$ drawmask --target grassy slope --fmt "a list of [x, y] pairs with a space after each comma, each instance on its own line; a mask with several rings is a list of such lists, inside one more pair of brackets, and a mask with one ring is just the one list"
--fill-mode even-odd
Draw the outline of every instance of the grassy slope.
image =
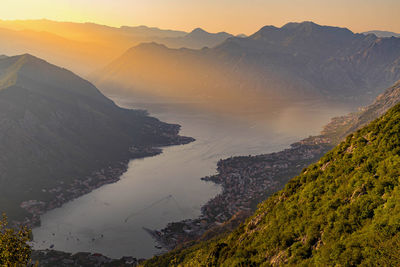
[[338, 265], [349, 266], [361, 264], [368, 265], [400, 265], [399, 249], [400, 245], [400, 190], [399, 186], [400, 166], [400, 105], [397, 105], [380, 118], [353, 134], [314, 164], [305, 169], [300, 175], [294, 178], [280, 191], [261, 204], [255, 214], [234, 232], [207, 242], [200, 243], [187, 249], [174, 251], [146, 262], [144, 266], [250, 266], [287, 264], [292, 265]]

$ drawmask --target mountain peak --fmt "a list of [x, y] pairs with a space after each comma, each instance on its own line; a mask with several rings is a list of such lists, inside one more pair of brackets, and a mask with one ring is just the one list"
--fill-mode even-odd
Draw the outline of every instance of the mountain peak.
[[272, 25], [268, 25], [263, 27], [257, 32], [261, 32], [274, 31], [278, 30], [280, 29]]
[[186, 37], [193, 38], [207, 38], [212, 35], [212, 34], [208, 32], [201, 28], [196, 28], [188, 34], [187, 33]]
[[24, 54], [22, 55], [2, 58], [2, 59], [0, 63], [0, 67], [4, 68], [0, 75], [0, 90], [7, 88], [16, 84], [18, 75], [17, 74], [27, 62], [31, 62], [37, 59], [33, 56], [29, 54]]
[[201, 28], [194, 28], [196, 29], [192, 30], [193, 31], [189, 33], [191, 34], [208, 34], [208, 32]]
[[163, 44], [162, 44], [154, 42], [149, 42], [145, 43], [140, 43], [139, 45], [135, 46], [132, 48], [130, 49], [140, 49], [144, 50], [157, 49], [163, 49], [168, 48]]
[[305, 21], [303, 22], [290, 22], [286, 24], [281, 28], [284, 29], [297, 29], [302, 27], [315, 28], [319, 28], [324, 26], [322, 26], [317, 24], [311, 21]]
[[353, 32], [346, 28], [337, 27], [331, 26], [325, 26], [317, 24], [311, 21], [306, 21], [298, 23], [296, 22], [292, 22], [288, 23], [281, 28], [282, 29], [291, 32], [303, 32], [309, 34], [317, 31], [318, 32], [342, 33], [347, 34], [353, 34]]
[[[27, 53], [23, 54], [9, 57], [5, 56], [0, 58], [5, 66], [9, 66], [7, 68], [7, 72], [11, 73], [12, 72], [17, 72], [24, 66], [28, 63], [39, 64], [47, 64], [49, 63], [44, 60], [36, 57], [30, 54]], [[4, 76], [4, 72], [3, 75], [1, 76]]]
[[18, 58], [25, 61], [25, 62], [28, 61], [36, 61], [45, 62], [45, 61], [31, 54], [27, 53], [24, 54], [22, 54], [15, 57]]
[[309, 38], [312, 36], [312, 39], [317, 38], [325, 41], [329, 39], [329, 42], [337, 40], [346, 39], [352, 39], [355, 34], [346, 28], [327, 26], [320, 25], [310, 21], [306, 21], [304, 22], [291, 22], [286, 24], [280, 28], [273, 26], [265, 26], [257, 32], [251, 36], [254, 39], [260, 39], [270, 41], [288, 41], [292, 42], [296, 39], [302, 39], [303, 41], [307, 39], [311, 42], [314, 41]]
[[[100, 101], [104, 101], [99, 90], [89, 82], [81, 78], [65, 68], [59, 67], [30, 54], [24, 54], [20, 55], [14, 56], [0, 60], [0, 91], [16, 85], [24, 88], [44, 92], [44, 88], [51, 89], [55, 91], [62, 91], [79, 95], [85, 95], [100, 99]], [[81, 90], [83, 85], [86, 90]], [[52, 86], [47, 88], [50, 83]]]

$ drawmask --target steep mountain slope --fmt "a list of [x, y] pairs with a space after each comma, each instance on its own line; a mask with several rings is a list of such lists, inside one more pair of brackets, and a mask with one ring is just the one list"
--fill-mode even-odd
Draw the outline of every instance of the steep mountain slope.
[[210, 200], [202, 207], [202, 214], [197, 218], [169, 224], [154, 235], [158, 242], [168, 249], [172, 249], [180, 245], [196, 240], [206, 240], [236, 227], [255, 211], [257, 205], [279, 190], [283, 188], [291, 178], [299, 173], [304, 168], [320, 159], [323, 155], [339, 143], [344, 140], [346, 136], [381, 116], [400, 101], [400, 80], [382, 94], [370, 105], [362, 109], [358, 112], [334, 119], [326, 126], [320, 135], [309, 137], [293, 144], [287, 149], [278, 152], [253, 156], [238, 156], [220, 160], [217, 165], [218, 174], [208, 177], [202, 178], [202, 180], [213, 182], [223, 187], [222, 193]]
[[[148, 117], [144, 111], [122, 109], [100, 93], [96, 87], [70, 72], [27, 54], [19, 56], [0, 59], [0, 208], [1, 212], [6, 211], [9, 216], [20, 219], [26, 214], [19, 207], [23, 201], [36, 200], [32, 203], [23, 205], [26, 208], [36, 204], [40, 206], [40, 212], [50, 207], [51, 201], [58, 199], [56, 205], [107, 182], [117, 178], [118, 174], [124, 171], [124, 164], [129, 158], [151, 155], [157, 152], [150, 149], [155, 146], [184, 143], [192, 140], [178, 136], [179, 126], [163, 123], [154, 118]], [[101, 172], [93, 176], [96, 171]]]
[[393, 86], [389, 88], [383, 93], [378, 96], [372, 104], [362, 108], [357, 112], [349, 114], [345, 116], [333, 118], [331, 122], [325, 126], [319, 138], [328, 138], [331, 145], [335, 145], [342, 141], [346, 136], [355, 131], [359, 129], [363, 126], [375, 119], [381, 116], [398, 103], [400, 103], [400, 80], [393, 85]]
[[[359, 104], [366, 104], [380, 93], [377, 89], [388, 87], [400, 78], [400, 38], [378, 38], [374, 35], [355, 34], [347, 29], [317, 25], [311, 22], [290, 23], [280, 28], [266, 26], [256, 33], [246, 38], [232, 37], [214, 48], [201, 50], [173, 49], [153, 44], [144, 44], [132, 48], [92, 78], [98, 86], [110, 93], [121, 91], [151, 96], [198, 97], [214, 103], [214, 107], [227, 102], [226, 106], [238, 108], [247, 100], [251, 103], [244, 107], [267, 106], [274, 101], [302, 101], [306, 100], [347, 101]], [[260, 105], [254, 105], [253, 100]]]
[[378, 266], [396, 266], [400, 264], [399, 250], [400, 242], [400, 190], [399, 186], [400, 162], [399, 154], [400, 148], [400, 105], [398, 104], [381, 117], [348, 137], [314, 164], [302, 170], [301, 174], [289, 181], [285, 188], [269, 198], [259, 206], [255, 214], [233, 232], [210, 241], [200, 243], [190, 248], [173, 251], [165, 255], [156, 257], [146, 262], [146, 266], [277, 266], [285, 264], [311, 266], [353, 266], [357, 265]]
[[[118, 92], [130, 93], [130, 86], [134, 86], [135, 92], [138, 94], [177, 98], [189, 98], [191, 101], [211, 98], [215, 101], [209, 103], [215, 106], [215, 102], [221, 105], [224, 103], [229, 105], [232, 103], [227, 100], [239, 102], [245, 98], [254, 96], [250, 93], [244, 94], [230, 89], [235, 87], [235, 81], [225, 79], [225, 75], [220, 70], [218, 65], [210, 66], [208, 57], [202, 58], [197, 50], [181, 49], [177, 50], [168, 48], [164, 45], [153, 43], [144, 43], [130, 49], [121, 57], [91, 79], [97, 81], [96, 83], [103, 86], [102, 89], [109, 93]], [[115, 87], [116, 91], [109, 89]]]
[[200, 49], [204, 47], [213, 47], [221, 43], [227, 39], [234, 36], [226, 32], [214, 33], [210, 33], [200, 28], [196, 28], [191, 32], [181, 37], [168, 38], [158, 39], [153, 40], [164, 45], [170, 48], [183, 48]]

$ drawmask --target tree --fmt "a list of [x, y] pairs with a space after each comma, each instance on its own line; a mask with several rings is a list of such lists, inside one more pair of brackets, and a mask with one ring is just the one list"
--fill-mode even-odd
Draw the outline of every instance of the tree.
[[27, 244], [30, 239], [30, 230], [25, 227], [21, 227], [18, 231], [12, 228], [8, 228], [8, 223], [7, 218], [4, 213], [0, 222], [0, 266], [27, 266], [30, 261], [31, 251], [31, 247]]

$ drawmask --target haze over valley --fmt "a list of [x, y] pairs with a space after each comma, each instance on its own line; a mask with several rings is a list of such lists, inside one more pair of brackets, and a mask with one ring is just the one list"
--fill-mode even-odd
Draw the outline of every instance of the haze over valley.
[[[388, 87], [400, 78], [400, 40], [395, 38], [379, 38], [374, 35], [355, 34], [346, 29], [333, 27], [321, 26], [311, 22], [290, 23], [280, 28], [267, 26], [246, 38], [232, 37], [213, 48], [199, 50], [181, 49], [172, 49], [160, 44], [152, 43], [141, 44], [130, 49], [104, 69], [93, 76], [94, 83], [110, 94], [117, 93], [131, 94], [144, 97], [172, 97], [192, 100], [209, 109], [231, 112], [256, 109], [263, 110], [266, 114], [283, 107], [289, 107], [292, 103], [319, 101], [326, 103], [347, 103], [356, 106], [368, 103], [381, 92], [381, 88]], [[341, 77], [340, 82], [335, 77]]]
[[[143, 42], [156, 42], [165, 44], [171, 47], [178, 48], [184, 47], [198, 49], [206, 46], [213, 47], [233, 35], [226, 33], [209, 33], [201, 29], [195, 29], [191, 32], [168, 30], [164, 30], [152, 27], [141, 26], [129, 27], [131, 26], [113, 27], [91, 23], [81, 23], [59, 22], [47, 20], [26, 20], [8, 21], [0, 20], [0, 29], [3, 42], [0, 45], [2, 53], [12, 55], [24, 53], [31, 53], [43, 58], [53, 63], [67, 67], [75, 72], [85, 76], [106, 65], [130, 48]], [[29, 42], [29, 46], [25, 45]]]
[[38, 0], [37, 6], [26, 0], [5, 0], [0, 11], [0, 211], [0, 266], [216, 266], [396, 266], [400, 264], [399, 162], [400, 42], [400, 20], [391, 15], [400, 5], [388, 0], [381, 3], [361, 3], [357, 0], [319, 3], [314, 0], [305, 3], [264, 2], [256, 4], [240, 0], [233, 3], [203, 1], [196, 4], [175, 0], [166, 5], [160, 1], [137, 3], [125, 0], [89, 2]]

